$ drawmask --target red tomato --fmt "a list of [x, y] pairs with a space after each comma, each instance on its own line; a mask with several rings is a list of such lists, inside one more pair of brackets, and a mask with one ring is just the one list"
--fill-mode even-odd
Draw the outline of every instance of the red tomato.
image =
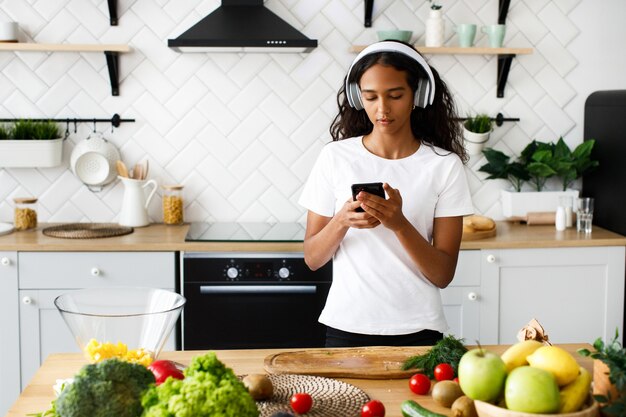
[[454, 377], [454, 369], [450, 364], [446, 363], [442, 363], [437, 365], [434, 369], [434, 376], [437, 381], [448, 380], [452, 380]]
[[308, 412], [311, 409], [313, 400], [309, 394], [305, 393], [296, 393], [291, 396], [290, 401], [291, 406], [294, 411], [299, 414], [303, 414]]
[[361, 413], [361, 417], [385, 417], [385, 408], [382, 402], [378, 400], [371, 400], [365, 404], [362, 408]]
[[157, 360], [147, 367], [152, 372], [155, 377], [156, 385], [159, 385], [165, 381], [170, 376], [177, 379], [184, 379], [184, 374], [178, 368], [174, 362], [167, 360]]
[[409, 382], [409, 386], [412, 392], [419, 395], [426, 395], [430, 391], [431, 383], [430, 379], [424, 374], [418, 373], [411, 377]]

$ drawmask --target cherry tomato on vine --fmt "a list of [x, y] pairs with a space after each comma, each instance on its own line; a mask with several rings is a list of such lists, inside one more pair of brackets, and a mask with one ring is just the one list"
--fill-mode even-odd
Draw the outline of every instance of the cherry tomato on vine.
[[382, 402], [378, 400], [372, 400], [363, 405], [361, 412], [361, 417], [385, 417], [385, 408]]
[[296, 393], [291, 396], [290, 400], [290, 404], [292, 408], [296, 413], [301, 414], [305, 414], [311, 409], [313, 401], [311, 396], [307, 393]]
[[412, 376], [409, 381], [409, 386], [412, 392], [419, 395], [426, 395], [430, 391], [431, 383], [430, 379], [424, 374], [419, 373]]
[[450, 364], [446, 363], [439, 363], [434, 369], [434, 376], [437, 381], [450, 380], [454, 379], [454, 369]]

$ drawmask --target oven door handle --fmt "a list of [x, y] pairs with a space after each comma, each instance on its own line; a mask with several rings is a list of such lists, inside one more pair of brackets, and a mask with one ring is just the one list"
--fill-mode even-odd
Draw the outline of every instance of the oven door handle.
[[317, 290], [316, 285], [214, 285], [208, 286], [204, 285], [200, 287], [200, 294], [273, 294], [277, 293], [284, 294], [315, 294]]

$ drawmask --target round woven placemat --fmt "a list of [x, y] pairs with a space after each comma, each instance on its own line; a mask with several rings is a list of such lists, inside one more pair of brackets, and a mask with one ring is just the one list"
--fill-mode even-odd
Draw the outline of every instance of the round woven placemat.
[[350, 384], [334, 379], [316, 376], [288, 374], [267, 375], [274, 387], [274, 393], [270, 400], [262, 401], [256, 401], [261, 417], [269, 417], [277, 411], [289, 412], [294, 414], [289, 401], [293, 394], [302, 392], [310, 394], [313, 400], [313, 405], [310, 411], [304, 415], [308, 417], [328, 417], [332, 416], [351, 417], [359, 417], [362, 406], [370, 400], [369, 396], [359, 388]]
[[132, 233], [135, 230], [131, 227], [121, 226], [114, 223], [71, 223], [54, 226], [51, 226], [43, 229], [42, 233], [47, 236], [60, 238], [77, 239], [104, 238], [109, 237], [120, 236]]

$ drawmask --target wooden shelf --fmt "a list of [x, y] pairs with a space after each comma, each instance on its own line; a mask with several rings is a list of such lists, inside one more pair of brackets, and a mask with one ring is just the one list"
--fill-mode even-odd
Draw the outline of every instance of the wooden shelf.
[[119, 95], [119, 54], [130, 52], [130, 46], [121, 44], [54, 44], [32, 43], [0, 43], [0, 51], [29, 52], [103, 52], [106, 58], [113, 97]]
[[[505, 48], [477, 47], [451, 47], [447, 46], [441, 47], [430, 47], [413, 45], [421, 54], [428, 55], [444, 54], [455, 55], [496, 55], [498, 59], [497, 65], [497, 97], [500, 98], [504, 97], [504, 91], [508, 77], [512, 60], [516, 55], [533, 54], [533, 48], [513, 48], [509, 47]], [[353, 45], [350, 49], [351, 52], [358, 53], [365, 49], [366, 45]]]
[[[421, 54], [454, 54], [477, 55], [512, 55], [533, 54], [533, 48], [514, 48], [506, 47], [508, 48], [474, 47], [430, 47], [414, 45], [414, 46]], [[351, 47], [351, 52], [357, 53], [362, 51], [367, 45], [355, 45]]]
[[115, 44], [55, 44], [33, 43], [0, 43], [0, 50], [9, 51], [27, 51], [50, 52], [108, 52], [106, 51], [122, 53], [131, 51], [129, 45]]

